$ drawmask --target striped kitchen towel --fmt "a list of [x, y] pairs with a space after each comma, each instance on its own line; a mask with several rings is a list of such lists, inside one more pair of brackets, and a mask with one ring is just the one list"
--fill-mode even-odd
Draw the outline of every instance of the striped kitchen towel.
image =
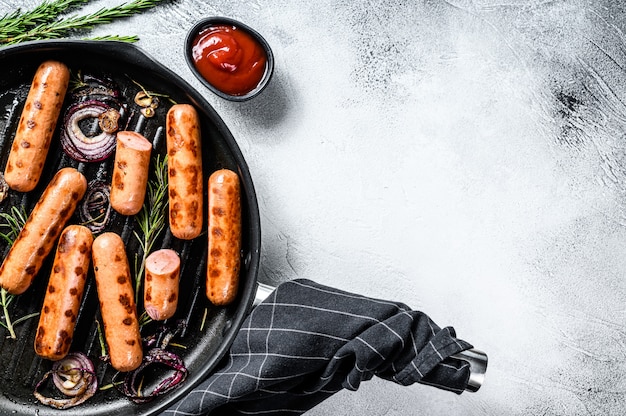
[[377, 376], [406, 386], [416, 382], [459, 393], [463, 392], [468, 382], [470, 371], [468, 363], [449, 357], [473, 346], [457, 338], [453, 327], [440, 328], [424, 313], [413, 310], [401, 303], [370, 298], [324, 286], [308, 280], [297, 279], [283, 283], [266, 299], [254, 309], [246, 319], [227, 356], [217, 370], [179, 402], [164, 412], [162, 416], [219, 415], [300, 415], [342, 389], [357, 390], [361, 382]]

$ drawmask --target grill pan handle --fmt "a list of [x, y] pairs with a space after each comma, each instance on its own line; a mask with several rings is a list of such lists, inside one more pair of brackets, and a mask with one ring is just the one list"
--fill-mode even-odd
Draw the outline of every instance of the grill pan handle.
[[[469, 392], [477, 392], [483, 384], [486, 372], [488, 360], [488, 357], [486, 353], [477, 349], [472, 348], [453, 355], [450, 357], [455, 359], [464, 361], [468, 363], [470, 367], [470, 375], [466, 389]], [[257, 282], [257, 288], [253, 304], [254, 307], [262, 302], [275, 290], [275, 286]]]
[[266, 299], [276, 288], [275, 286], [270, 285], [259, 282], [257, 282], [257, 288], [255, 296], [253, 303], [253, 307], [255, 307]]
[[486, 353], [477, 349], [472, 348], [453, 355], [451, 357], [459, 360], [466, 361], [470, 367], [470, 376], [465, 390], [469, 392], [477, 392], [483, 384], [487, 368], [488, 361], [488, 357]]

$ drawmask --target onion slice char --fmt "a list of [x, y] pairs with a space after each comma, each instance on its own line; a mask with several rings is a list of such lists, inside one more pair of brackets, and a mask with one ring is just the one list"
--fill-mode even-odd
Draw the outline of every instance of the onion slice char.
[[[59, 409], [67, 409], [78, 405], [84, 402], [96, 393], [98, 385], [94, 366], [92, 362], [84, 353], [78, 352], [73, 352], [68, 354], [65, 358], [54, 363], [52, 369], [44, 374], [44, 376], [37, 384], [34, 391], [34, 396], [43, 404]], [[55, 387], [66, 397], [62, 398], [56, 398], [43, 396], [39, 390], [44, 383], [51, 375]]]
[[[69, 107], [65, 115], [63, 126], [60, 137], [61, 144], [64, 152], [77, 161], [86, 162], [97, 162], [105, 159], [113, 153], [116, 144], [115, 135], [118, 120], [120, 116], [119, 112], [103, 101], [89, 100], [74, 104]], [[85, 133], [86, 128], [90, 130]]]
[[[119, 388], [122, 393], [131, 400], [136, 403], [145, 403], [157, 397], [167, 393], [181, 385], [185, 380], [188, 374], [188, 370], [183, 361], [178, 355], [157, 347], [149, 350], [140, 366], [136, 370], [126, 373], [124, 381]], [[151, 391], [146, 393], [140, 391], [141, 380], [143, 375], [147, 368], [157, 365], [169, 367], [173, 372], [173, 374], [161, 380], [157, 386]]]
[[[180, 386], [187, 378], [189, 371], [181, 357], [174, 353], [166, 350], [173, 338], [186, 330], [186, 324], [183, 320], [179, 320], [173, 327], [164, 325], [159, 328], [153, 335], [144, 338], [144, 342], [145, 346], [150, 348], [144, 357], [142, 363], [136, 370], [126, 373], [123, 382], [117, 384], [116, 380], [122, 373], [117, 373], [113, 378], [114, 385], [117, 385], [119, 391], [135, 403], [145, 403], [157, 397], [167, 393]], [[148, 391], [141, 391], [144, 381], [144, 377], [149, 369], [153, 369], [155, 367], [166, 367], [171, 374], [162, 378], [155, 387]]]
[[8, 195], [9, 187], [5, 179], [4, 180], [4, 176], [0, 171], [0, 204]]
[[110, 183], [96, 179], [89, 182], [86, 192], [78, 208], [79, 216], [82, 224], [88, 228], [94, 233], [98, 233], [104, 231], [109, 221], [111, 212], [110, 199]]

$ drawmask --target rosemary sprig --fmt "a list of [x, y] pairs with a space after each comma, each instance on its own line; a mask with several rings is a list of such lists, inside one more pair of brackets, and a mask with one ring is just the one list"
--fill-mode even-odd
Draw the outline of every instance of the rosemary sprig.
[[[8, 230], [4, 232], [0, 232], [0, 238], [7, 242], [8, 246], [12, 245], [26, 222], [27, 216], [23, 206], [12, 206], [9, 213], [0, 213], [0, 219], [4, 220], [0, 224], [0, 228]], [[4, 322], [0, 321], [0, 325], [7, 329], [12, 339], [16, 339], [16, 335], [14, 330], [14, 326], [32, 317], [39, 315], [34, 313], [24, 316], [12, 321], [8, 309], [14, 298], [14, 295], [9, 294], [4, 288], [0, 288], [0, 304], [2, 308]]]
[[106, 35], [104, 36], [91, 37], [87, 39], [93, 41], [116, 41], [121, 42], [134, 43], [138, 41], [139, 37], [135, 35], [128, 36], [110, 35]]
[[105, 342], [105, 340], [100, 321], [96, 318], [96, 326], [98, 337], [99, 343], [101, 350], [101, 355], [102, 357], [107, 356], [107, 350]]
[[91, 0], [53, 0], [51, 1], [45, 0], [36, 7], [30, 11], [23, 12], [20, 8], [10, 13], [0, 17], [0, 39], [8, 38], [16, 36], [39, 25], [50, 23], [56, 19], [61, 15], [89, 2]]
[[[109, 23], [115, 20], [128, 17], [151, 8], [162, 2], [164, 0], [135, 0], [108, 8], [102, 8], [90, 14], [70, 16], [60, 15], [69, 6], [75, 7], [89, 2], [91, 0], [53, 0], [49, 2], [45, 0], [38, 7], [31, 12], [23, 13], [19, 10], [0, 18], [0, 25], [3, 29], [0, 33], [0, 45], [8, 45], [30, 40], [57, 39], [66, 37], [77, 32], [89, 30], [99, 25]], [[110, 39], [130, 41], [136, 39], [135, 37], [124, 37], [108, 36], [104, 39]]]
[[168, 189], [167, 156], [157, 155], [155, 163], [155, 177], [148, 182], [147, 196], [141, 211], [137, 214], [136, 219], [138, 223], [141, 234], [136, 231], [133, 232], [141, 247], [142, 254], [138, 264], [138, 254], [136, 254], [135, 261], [135, 292], [136, 302], [138, 302], [138, 296], [141, 283], [145, 268], [145, 262], [147, 257], [150, 253], [155, 242], [165, 227], [166, 221], [166, 212], [168, 204]]
[[152, 320], [152, 319], [145, 310], [144, 310], [139, 317], [138, 322], [139, 320], [139, 325], [140, 329], [144, 327], [145, 325], [149, 324]]
[[12, 245], [26, 222], [27, 216], [23, 206], [18, 207], [14, 205], [8, 213], [0, 213], [0, 217], [3, 221], [0, 225], [0, 229], [9, 229], [5, 232], [0, 232], [0, 237], [7, 242], [10, 247]]

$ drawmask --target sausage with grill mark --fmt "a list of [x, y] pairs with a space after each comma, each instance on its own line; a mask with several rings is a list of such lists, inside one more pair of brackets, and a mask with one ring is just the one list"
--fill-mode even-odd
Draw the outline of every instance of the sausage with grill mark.
[[233, 171], [226, 169], [222, 169], [215, 172], [210, 176], [208, 184], [208, 256], [206, 290], [207, 297], [214, 305], [227, 305], [235, 299], [238, 289], [241, 255], [241, 212], [240, 185], [238, 175]]
[[0, 269], [0, 285], [10, 293], [15, 295], [20, 294], [27, 290], [40, 269], [44, 260], [53, 248], [66, 223], [73, 214], [78, 203], [85, 193], [87, 186], [87, 181], [83, 174], [73, 168], [68, 167], [59, 170], [47, 187], [32, 211], [25, 224], [11, 248]]
[[164, 320], [173, 316], [176, 311], [178, 302], [180, 271], [180, 259], [178, 255], [174, 250], [168, 249], [161, 249], [152, 253], [146, 258], [145, 269], [144, 298], [144, 306], [147, 313], [153, 320]]
[[141, 210], [144, 201], [148, 180], [152, 144], [141, 134], [131, 131], [118, 131], [117, 136], [117, 141], [110, 197], [110, 206], [122, 215], [135, 215]]
[[129, 266], [124, 243], [120, 236], [112, 232], [107, 232], [97, 236], [93, 243], [92, 253], [98, 296], [104, 329], [105, 338], [108, 348], [111, 365], [117, 370], [123, 372], [131, 371], [137, 368], [142, 363], [143, 352], [136, 305]]
[[186, 240], [196, 238], [201, 233], [203, 222], [203, 182], [200, 122], [198, 115], [194, 107], [188, 104], [175, 104], [168, 112], [166, 121], [168, 164], [169, 212], [169, 218], [170, 230], [175, 237]]
[[35, 352], [41, 357], [55, 361], [63, 358], [68, 354], [73, 337], [76, 321], [83, 295], [84, 288], [91, 259], [91, 251], [93, 240], [93, 235], [87, 227], [79, 225], [68, 225], [61, 235], [58, 244], [39, 319], [38, 327], [34, 344]]
[[70, 71], [65, 64], [55, 61], [46, 61], [39, 66], [32, 81], [30, 89], [21, 115], [5, 169], [5, 179], [10, 188], [22, 192], [27, 192], [33, 190], [39, 181], [48, 152], [69, 83]]

